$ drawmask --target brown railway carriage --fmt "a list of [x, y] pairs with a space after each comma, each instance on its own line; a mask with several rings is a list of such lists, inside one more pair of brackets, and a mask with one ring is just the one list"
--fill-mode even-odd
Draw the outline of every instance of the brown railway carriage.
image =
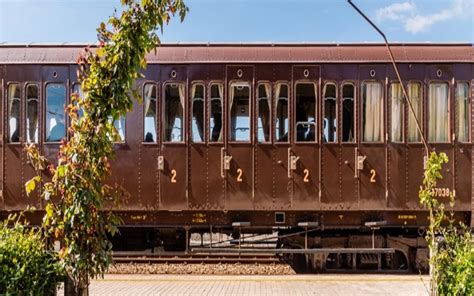
[[[383, 44], [172, 44], [159, 47], [157, 55], [149, 54], [143, 80], [137, 82], [143, 93], [144, 105], [135, 104], [134, 110], [116, 124], [124, 140], [117, 144], [112, 179], [122, 184], [131, 194], [117, 210], [124, 219], [124, 227], [161, 230], [209, 231], [211, 227], [231, 232], [233, 222], [250, 222], [249, 232], [267, 231], [275, 227], [290, 229], [300, 222], [318, 222], [319, 228], [309, 245], [316, 247], [366, 247], [372, 243], [363, 230], [366, 222], [385, 222], [375, 243], [381, 247], [391, 247], [404, 254], [413, 264], [427, 248], [418, 238], [427, 223], [427, 213], [418, 203], [418, 193], [423, 171], [424, 149]], [[5, 45], [0, 45], [1, 115], [1, 181], [0, 213], [25, 209], [29, 204], [41, 209], [44, 203], [38, 196], [27, 197], [23, 185], [34, 173], [27, 163], [22, 147], [27, 142], [37, 142], [43, 153], [53, 160], [68, 122], [61, 108], [76, 88], [75, 61], [83, 46], [75, 45]], [[431, 150], [446, 152], [450, 160], [436, 194], [442, 199], [455, 192], [457, 216], [473, 226], [472, 107], [474, 75], [473, 44], [394, 44], [392, 49]]]

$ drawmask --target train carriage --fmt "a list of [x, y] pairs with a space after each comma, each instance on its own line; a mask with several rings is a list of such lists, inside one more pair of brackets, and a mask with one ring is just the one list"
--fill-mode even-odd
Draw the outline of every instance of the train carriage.
[[[147, 56], [148, 65], [143, 78], [136, 83], [143, 96], [143, 105], [135, 104], [133, 111], [115, 123], [123, 141], [116, 143], [116, 153], [111, 180], [123, 185], [130, 194], [115, 210], [123, 217], [122, 236], [116, 242], [117, 249], [145, 248], [188, 249], [190, 233], [223, 232], [238, 237], [241, 232], [262, 233], [277, 232], [281, 234], [277, 246], [282, 248], [317, 249], [331, 250], [319, 256], [307, 251], [316, 269], [356, 267], [368, 262], [387, 269], [426, 268], [427, 245], [421, 238], [427, 223], [427, 212], [417, 201], [424, 165], [425, 149], [417, 130], [415, 117], [410, 113], [384, 44], [165, 44]], [[42, 153], [54, 162], [62, 138], [66, 136], [68, 121], [64, 108], [73, 92], [81, 92], [77, 82], [75, 62], [84, 45], [24, 45], [0, 44], [1, 120], [0, 215], [34, 206], [41, 210], [45, 204], [37, 192], [27, 198], [23, 184], [34, 175], [21, 148], [27, 143], [37, 143]], [[393, 44], [392, 48], [405, 86], [430, 149], [447, 154], [450, 161], [443, 169], [444, 177], [435, 191], [437, 197], [446, 201], [451, 193], [455, 195], [455, 215], [467, 224], [473, 226], [472, 107], [474, 75], [473, 44]], [[376, 254], [345, 254], [344, 248], [364, 250], [371, 247], [383, 250]], [[396, 252], [381, 257], [384, 249], [392, 249]], [[41, 212], [30, 215], [39, 224]], [[287, 236], [310, 228], [304, 235]]]

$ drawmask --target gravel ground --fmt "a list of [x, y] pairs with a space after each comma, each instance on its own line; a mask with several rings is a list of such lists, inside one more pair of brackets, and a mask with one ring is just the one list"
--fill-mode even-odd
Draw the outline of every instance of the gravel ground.
[[111, 274], [177, 274], [224, 275], [291, 275], [295, 273], [289, 265], [281, 264], [242, 264], [238, 263], [230, 264], [155, 264], [133, 263], [117, 263], [109, 268], [108, 273]]

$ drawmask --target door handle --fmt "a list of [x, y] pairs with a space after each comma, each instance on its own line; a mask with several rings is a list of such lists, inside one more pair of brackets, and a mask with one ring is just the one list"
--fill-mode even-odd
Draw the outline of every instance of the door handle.
[[359, 178], [359, 172], [364, 169], [364, 163], [367, 157], [368, 156], [365, 156], [359, 155], [358, 148], [355, 148], [355, 153], [354, 158], [355, 156], [354, 162], [355, 160], [354, 178]]
[[164, 169], [164, 156], [158, 156], [158, 169], [159, 171], [163, 171]]
[[232, 159], [232, 156], [228, 155], [226, 155], [225, 148], [221, 148], [221, 177], [224, 178], [225, 178], [225, 171], [230, 169], [230, 163]]
[[287, 168], [288, 178], [291, 178], [291, 173], [294, 169], [295, 171], [297, 166], [297, 162], [300, 158], [301, 157], [297, 156], [292, 155], [291, 148], [288, 148], [288, 166]]

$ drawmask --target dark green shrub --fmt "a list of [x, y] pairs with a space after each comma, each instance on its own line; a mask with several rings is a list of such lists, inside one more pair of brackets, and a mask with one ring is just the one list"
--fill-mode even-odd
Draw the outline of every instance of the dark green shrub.
[[3, 222], [0, 221], [0, 295], [51, 295], [55, 293], [56, 286], [61, 279], [61, 268], [56, 254], [46, 250], [45, 245], [40, 231], [20, 222], [20, 217], [13, 215]]

